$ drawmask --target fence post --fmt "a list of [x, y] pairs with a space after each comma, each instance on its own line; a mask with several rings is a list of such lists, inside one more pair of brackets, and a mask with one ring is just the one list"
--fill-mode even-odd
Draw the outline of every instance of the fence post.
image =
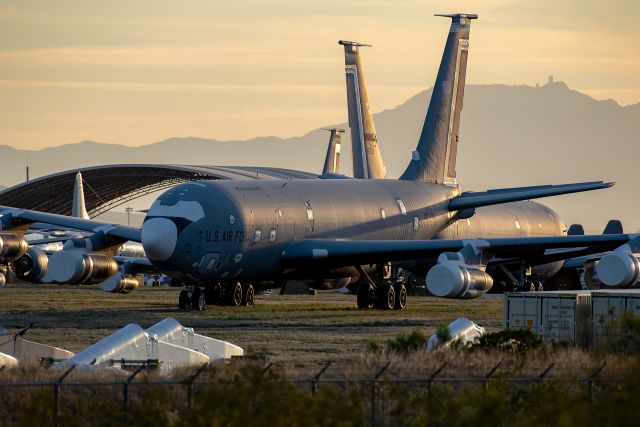
[[485, 393], [488, 389], [489, 382], [491, 378], [500, 366], [503, 360], [499, 360], [497, 364], [485, 375], [484, 379], [484, 383]]
[[270, 370], [273, 365], [273, 362], [271, 362], [263, 369], [262, 374], [263, 375], [264, 375]]
[[427, 379], [427, 424], [428, 426], [432, 425], [431, 417], [432, 411], [431, 387], [434, 380], [442, 371], [447, 365], [447, 362], [444, 362], [441, 366], [434, 371]]
[[60, 390], [62, 383], [69, 374], [75, 369], [76, 365], [74, 363], [70, 368], [65, 371], [62, 376], [57, 379], [54, 384], [54, 418], [54, 426], [58, 426], [59, 419], [60, 401]]
[[207, 368], [208, 364], [209, 363], [205, 363], [198, 369], [192, 377], [187, 380], [188, 388], [188, 408], [190, 409], [192, 405], [192, 403], [193, 385], [195, 381], [203, 371]]
[[604, 362], [589, 378], [588, 382], [589, 388], [589, 392], [590, 402], [593, 402], [593, 385], [596, 378], [604, 369], [606, 366], [606, 362]]
[[135, 370], [127, 379], [123, 384], [123, 400], [124, 412], [123, 417], [125, 422], [127, 421], [128, 417], [129, 393], [129, 387], [132, 382], [137, 375], [148, 366], [143, 364]]
[[324, 366], [312, 379], [311, 388], [312, 395], [313, 394], [317, 392], [318, 384], [319, 380], [321, 376], [330, 366], [333, 362], [329, 360]]
[[390, 366], [391, 362], [390, 360], [372, 377], [371, 382], [371, 426], [374, 427], [376, 426], [376, 403], [377, 381], [379, 378], [386, 370]]
[[538, 377], [536, 381], [541, 382], [548, 373], [555, 365], [555, 363], [551, 363]]

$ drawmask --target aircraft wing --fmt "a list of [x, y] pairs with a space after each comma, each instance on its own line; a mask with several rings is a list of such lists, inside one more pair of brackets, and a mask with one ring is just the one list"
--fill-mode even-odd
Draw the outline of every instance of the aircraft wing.
[[35, 223], [36, 222], [53, 224], [61, 227], [90, 232], [94, 233], [102, 231], [106, 235], [126, 241], [130, 241], [141, 242], [141, 231], [139, 228], [108, 223], [60, 215], [15, 208], [0, 206], [0, 230], [9, 228], [17, 225]]
[[630, 241], [638, 235], [618, 234], [620, 235], [593, 235], [505, 238], [466, 240], [430, 240], [408, 241], [372, 240], [329, 240], [313, 239], [296, 242], [284, 250], [283, 263], [288, 266], [330, 267], [334, 268], [344, 266], [437, 257], [441, 252], [457, 252], [471, 242], [478, 247], [489, 252], [499, 260], [512, 259], [524, 259], [534, 265], [612, 250]]
[[448, 207], [448, 211], [458, 211], [464, 209], [470, 209], [485, 206], [519, 201], [560, 195], [609, 188], [615, 184], [611, 182], [596, 181], [590, 182], [556, 185], [550, 185], [490, 190], [483, 192], [465, 192], [450, 201]]

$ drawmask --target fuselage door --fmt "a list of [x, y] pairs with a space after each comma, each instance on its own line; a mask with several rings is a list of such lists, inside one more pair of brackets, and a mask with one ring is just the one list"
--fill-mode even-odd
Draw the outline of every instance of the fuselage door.
[[309, 201], [305, 201], [304, 204], [306, 211], [307, 227], [306, 231], [306, 235], [309, 236], [313, 234], [315, 226], [315, 221], [313, 209]]

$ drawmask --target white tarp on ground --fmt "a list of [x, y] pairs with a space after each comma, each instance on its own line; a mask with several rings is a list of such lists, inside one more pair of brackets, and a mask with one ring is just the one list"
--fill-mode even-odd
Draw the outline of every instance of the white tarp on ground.
[[124, 359], [129, 361], [158, 360], [162, 369], [170, 369], [181, 367], [206, 364], [210, 361], [243, 354], [243, 350], [239, 347], [229, 343], [199, 335], [194, 333], [192, 328], [186, 328], [174, 319], [168, 318], [144, 331], [138, 324], [130, 324], [103, 339], [82, 351], [73, 357], [61, 362], [56, 366], [85, 365], [96, 365]]
[[[474, 341], [478, 337], [484, 335], [485, 329], [479, 326], [467, 318], [462, 317], [457, 319], [448, 325], [450, 339], [446, 342], [441, 344], [447, 346], [456, 341], [463, 343], [469, 343]], [[440, 344], [438, 337], [436, 335], [432, 335], [427, 343], [427, 351], [432, 349]]]
[[43, 359], [63, 360], [72, 357], [75, 353], [49, 345], [33, 342], [25, 339], [20, 335], [10, 335], [6, 333], [6, 329], [0, 330], [0, 352], [11, 356], [20, 361], [27, 362], [39, 362]]

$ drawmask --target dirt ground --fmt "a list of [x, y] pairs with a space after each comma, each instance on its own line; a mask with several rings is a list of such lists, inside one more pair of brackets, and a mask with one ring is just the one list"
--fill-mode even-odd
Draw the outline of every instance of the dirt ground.
[[429, 335], [435, 332], [438, 325], [446, 324], [462, 316], [467, 317], [490, 330], [501, 329], [503, 298], [499, 296], [466, 301], [441, 299], [430, 297], [409, 297], [407, 308], [401, 311], [357, 310], [355, 296], [340, 294], [334, 291], [324, 291], [314, 295], [281, 296], [277, 292], [256, 296], [256, 304], [253, 308], [210, 307], [204, 312], [178, 310], [177, 305], [179, 289], [143, 287], [127, 295], [117, 295], [106, 293], [94, 286], [22, 285], [8, 285], [0, 290], [0, 324], [12, 332], [33, 323], [34, 327], [27, 332], [25, 338], [77, 352], [129, 323], [137, 323], [146, 328], [167, 317], [172, 317], [201, 334], [231, 342], [240, 346], [250, 354], [264, 354], [272, 361], [286, 361], [298, 363], [311, 363], [325, 361], [344, 361], [361, 352], [371, 340], [382, 343], [401, 333], [407, 333], [419, 328]]

